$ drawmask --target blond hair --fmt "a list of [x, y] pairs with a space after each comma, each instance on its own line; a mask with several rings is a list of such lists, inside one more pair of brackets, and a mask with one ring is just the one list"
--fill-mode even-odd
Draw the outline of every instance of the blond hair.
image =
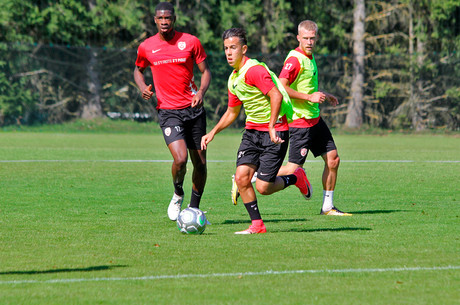
[[317, 35], [318, 33], [318, 27], [316, 23], [310, 20], [305, 20], [300, 23], [299, 22], [298, 29], [298, 33], [302, 29], [309, 31], [315, 31]]

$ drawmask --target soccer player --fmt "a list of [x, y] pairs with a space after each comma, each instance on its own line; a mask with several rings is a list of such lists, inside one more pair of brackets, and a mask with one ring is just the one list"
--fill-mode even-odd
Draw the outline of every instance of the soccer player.
[[[198, 208], [204, 189], [207, 175], [206, 156], [206, 151], [200, 148], [201, 137], [206, 133], [206, 115], [203, 107], [203, 99], [211, 80], [211, 73], [206, 60], [206, 54], [198, 38], [192, 35], [173, 30], [176, 19], [174, 7], [171, 3], [161, 2], [156, 6], [154, 19], [158, 33], [140, 44], [134, 70], [134, 79], [142, 94], [143, 99], [148, 100], [153, 96], [152, 85], [147, 85], [143, 74], [146, 68], [150, 66], [152, 72], [157, 101], [157, 107], [160, 126], [163, 132], [165, 141], [173, 158], [172, 173], [174, 188], [174, 193], [168, 208], [168, 216], [173, 221], [177, 219], [184, 197], [183, 185], [188, 157], [188, 151], [193, 165], [192, 184], [192, 192], [189, 206]], [[201, 81], [199, 90], [194, 82], [193, 68], [195, 63], [201, 73]]]
[[258, 192], [263, 195], [268, 195], [279, 191], [291, 185], [296, 185], [304, 196], [308, 196], [310, 192], [310, 184], [303, 169], [299, 168], [292, 174], [284, 176], [276, 176], [288, 149], [289, 134], [286, 114], [292, 117], [292, 107], [288, 96], [274, 73], [269, 70], [265, 64], [245, 56], [248, 48], [245, 30], [238, 28], [233, 28], [225, 31], [222, 36], [226, 58], [229, 65], [234, 68], [228, 80], [228, 106], [226, 111], [214, 128], [202, 138], [201, 147], [205, 150], [216, 134], [227, 127], [238, 117], [240, 111], [243, 105], [247, 116], [245, 130], [237, 155], [237, 165], [235, 180], [239, 188], [241, 197], [248, 212], [252, 222], [249, 228], [243, 231], [236, 232], [235, 234], [249, 234], [266, 233], [266, 228], [261, 217], [255, 192], [251, 180], [256, 170], [258, 174], [255, 185]]
[[320, 116], [319, 104], [326, 101], [335, 107], [338, 103], [338, 98], [328, 93], [318, 89], [318, 72], [313, 53], [319, 36], [317, 23], [306, 19], [298, 25], [298, 36], [299, 46], [288, 54], [281, 72], [279, 78], [291, 98], [294, 111], [293, 122], [289, 124], [290, 138], [289, 159], [287, 164], [281, 167], [279, 175], [284, 175], [295, 172], [299, 168], [303, 168], [308, 152], [311, 151], [315, 157], [321, 156], [325, 164], [322, 176], [323, 192], [323, 203], [321, 211], [321, 215], [340, 216], [351, 216], [352, 214], [343, 212], [336, 208], [333, 203], [334, 192], [340, 160], [334, 140], [328, 127]]

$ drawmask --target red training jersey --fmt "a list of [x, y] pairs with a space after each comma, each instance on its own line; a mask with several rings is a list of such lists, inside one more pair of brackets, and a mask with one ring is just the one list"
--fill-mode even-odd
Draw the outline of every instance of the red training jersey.
[[[298, 75], [301, 71], [301, 67], [299, 61], [296, 57], [292, 56], [286, 60], [279, 76], [280, 80], [282, 78], [288, 79], [289, 83], [292, 84], [296, 79]], [[289, 124], [290, 127], [297, 128], [304, 128], [311, 127], [315, 125], [319, 122], [320, 117], [312, 119], [308, 119], [302, 118], [295, 120]], [[297, 47], [295, 50], [303, 54], [312, 60], [312, 56], [308, 56], [301, 48]]]
[[[268, 71], [264, 67], [260, 65], [256, 65], [248, 69], [245, 76], [245, 80], [246, 84], [256, 87], [265, 95], [272, 89], [275, 85]], [[268, 131], [268, 123], [264, 124], [260, 124], [248, 121], [246, 124], [245, 129], [252, 129], [262, 131]], [[228, 98], [229, 96], [228, 106], [231, 107], [242, 105], [242, 103], [237, 96], [228, 91]], [[275, 129], [278, 131], [285, 131], [289, 129], [286, 118], [287, 117], [283, 116], [280, 121], [275, 124]]]
[[151, 68], [157, 101], [157, 109], [182, 109], [190, 106], [193, 97], [196, 93], [198, 89], [194, 82], [193, 68], [194, 63], [198, 64], [202, 62], [206, 59], [206, 54], [198, 38], [189, 34], [175, 31], [174, 37], [169, 41], [164, 41], [159, 38], [159, 33], [151, 37], [140, 44], [137, 55], [136, 66], [143, 68], [150, 66]]

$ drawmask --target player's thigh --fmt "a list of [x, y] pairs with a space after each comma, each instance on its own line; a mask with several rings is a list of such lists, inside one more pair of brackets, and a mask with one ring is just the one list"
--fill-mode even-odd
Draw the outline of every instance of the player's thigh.
[[186, 144], [184, 139], [178, 139], [168, 144], [168, 148], [176, 164], [180, 163], [185, 164], [187, 161], [188, 157], [188, 153]]
[[189, 149], [190, 157], [191, 160], [195, 168], [204, 167], [202, 166], [206, 167], [206, 150], [201, 150]]

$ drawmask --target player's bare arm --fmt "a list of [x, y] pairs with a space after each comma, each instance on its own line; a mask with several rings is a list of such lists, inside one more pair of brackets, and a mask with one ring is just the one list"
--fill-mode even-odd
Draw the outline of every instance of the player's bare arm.
[[199, 90], [197, 92], [193, 98], [191, 103], [191, 107], [202, 107], [203, 103], [204, 96], [208, 89], [212, 78], [210, 69], [206, 59], [204, 61], [200, 63], [197, 65], [202, 74], [201, 77], [201, 81]]
[[277, 134], [275, 129], [275, 125], [278, 119], [279, 113], [281, 108], [282, 96], [282, 95], [276, 86], [274, 86], [267, 94], [270, 98], [271, 111], [271, 115], [269, 124], [268, 129], [269, 127], [269, 133], [271, 141], [276, 144], [280, 144], [284, 142]]
[[232, 107], [228, 107], [226, 111], [214, 128], [207, 134], [202, 137], [201, 144], [201, 149], [203, 150], [207, 149], [207, 144], [209, 144], [213, 139], [215, 135], [232, 124], [235, 121], [239, 114], [242, 106], [240, 105], [238, 106]]
[[326, 94], [320, 91], [318, 91], [311, 94], [310, 94], [308, 99], [310, 102], [317, 103], [321, 104], [322, 103], [325, 101], [326, 101]]
[[284, 78], [280, 78], [280, 80], [289, 96], [292, 98], [309, 101], [315, 103], [320, 103], [320, 104], [326, 100], [326, 94], [322, 92], [318, 91], [311, 94], [302, 93], [295, 90], [290, 87], [290, 83], [288, 79]]
[[144, 74], [145, 68], [140, 67], [136, 66], [134, 70], [134, 79], [136, 83], [142, 94], [142, 98], [145, 100], [149, 100], [153, 95], [152, 88], [152, 84], [148, 85], [145, 83], [145, 79]]
[[337, 106], [339, 103], [337, 97], [336, 97], [333, 95], [328, 93], [324, 93], [326, 94], [326, 100], [333, 106]]

